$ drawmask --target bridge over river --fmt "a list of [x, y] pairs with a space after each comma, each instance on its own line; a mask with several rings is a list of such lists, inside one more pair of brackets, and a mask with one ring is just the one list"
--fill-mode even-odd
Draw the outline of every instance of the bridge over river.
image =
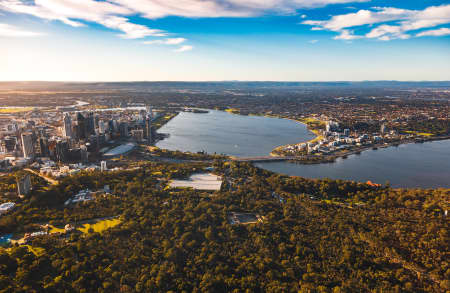
[[260, 162], [279, 161], [294, 160], [302, 158], [303, 157], [285, 156], [261, 156], [259, 157], [232, 157], [233, 162], [234, 161], [243, 162]]

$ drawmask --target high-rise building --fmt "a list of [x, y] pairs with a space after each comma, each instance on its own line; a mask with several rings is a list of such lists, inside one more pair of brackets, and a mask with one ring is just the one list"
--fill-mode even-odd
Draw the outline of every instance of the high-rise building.
[[24, 158], [34, 158], [34, 151], [33, 134], [31, 133], [22, 133], [21, 137], [22, 141], [23, 154]]
[[107, 165], [106, 161], [101, 161], [101, 172], [107, 171], [108, 169], [107, 170]]
[[141, 142], [143, 140], [144, 136], [144, 131], [141, 129], [136, 129], [131, 131], [132, 136], [137, 142]]
[[94, 114], [93, 112], [89, 112], [86, 117], [86, 136], [88, 136], [92, 134], [95, 134], [95, 121]]
[[86, 145], [84, 145], [80, 147], [80, 150], [81, 162], [85, 163], [88, 162], [88, 151]]
[[114, 133], [118, 132], [119, 129], [119, 125], [116, 119], [114, 119], [110, 121], [110, 129], [112, 129]]
[[151, 117], [149, 118], [152, 119], [153, 117], [153, 112], [152, 107], [147, 105], [146, 108], [147, 116]]
[[129, 133], [128, 127], [128, 123], [126, 122], [121, 122], [119, 125], [119, 131], [121, 136], [124, 137], [128, 137], [128, 131]]
[[73, 138], [72, 127], [72, 121], [71, 117], [69, 113], [65, 113], [64, 116], [63, 120], [64, 124], [64, 136], [67, 137]]
[[39, 142], [40, 156], [43, 157], [48, 157], [49, 155], [49, 149], [48, 142], [47, 138], [43, 137], [41, 137], [39, 138]]
[[106, 122], [104, 121], [99, 121], [98, 125], [100, 135], [101, 134], [105, 134], [108, 126]]
[[17, 183], [18, 193], [19, 197], [23, 197], [27, 195], [28, 195], [31, 190], [32, 186], [30, 176], [29, 174], [28, 174], [23, 177], [19, 179], [17, 179]]
[[6, 136], [8, 137], [4, 137], [4, 138], [1, 145], [2, 146], [2, 150], [7, 153], [14, 152], [16, 149], [17, 141], [16, 137], [10, 136]]
[[147, 116], [145, 122], [145, 131], [144, 135], [147, 140], [147, 144], [151, 144], [153, 140], [152, 134], [151, 117]]
[[87, 138], [86, 137], [86, 120], [84, 116], [80, 113], [78, 113], [77, 116], [77, 137], [79, 140]]
[[380, 133], [383, 134], [386, 132], [386, 125], [383, 123], [380, 128]]
[[69, 145], [67, 141], [57, 141], [55, 149], [55, 156], [57, 161], [61, 162], [65, 162], [68, 160], [69, 154]]

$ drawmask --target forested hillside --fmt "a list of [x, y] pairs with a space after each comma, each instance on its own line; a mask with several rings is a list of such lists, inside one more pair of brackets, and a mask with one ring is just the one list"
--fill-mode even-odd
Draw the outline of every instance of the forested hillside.
[[[274, 292], [443, 292], [450, 290], [449, 243], [449, 218], [444, 215], [450, 199], [450, 190], [413, 190], [376, 187], [354, 182], [326, 180], [312, 180], [275, 175], [247, 164], [215, 161], [215, 172], [224, 177], [225, 181], [220, 192], [201, 192], [188, 189], [167, 189], [166, 184], [168, 178], [182, 178], [205, 167], [201, 164], [145, 164], [142, 169], [104, 174], [97, 172], [80, 174], [66, 179], [59, 185], [42, 191], [1, 219], [0, 226], [4, 232], [15, 232], [34, 228], [32, 223], [50, 221], [56, 224], [95, 217], [118, 216], [122, 223], [101, 233], [54, 235], [35, 238], [29, 246], [14, 246], [0, 251], [0, 292]], [[98, 188], [110, 183], [115, 197], [110, 199], [101, 199], [71, 207], [62, 207], [60, 203], [72, 192], [87, 187]], [[261, 215], [262, 222], [245, 225], [230, 225], [229, 216], [233, 212], [245, 212]]]

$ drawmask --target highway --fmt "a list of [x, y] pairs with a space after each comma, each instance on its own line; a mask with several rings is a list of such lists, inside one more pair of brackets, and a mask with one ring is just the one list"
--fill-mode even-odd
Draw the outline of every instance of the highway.
[[31, 169], [27, 168], [24, 169], [24, 170], [34, 174], [44, 179], [48, 182], [53, 185], [56, 185], [60, 182], [56, 180], [42, 174]]

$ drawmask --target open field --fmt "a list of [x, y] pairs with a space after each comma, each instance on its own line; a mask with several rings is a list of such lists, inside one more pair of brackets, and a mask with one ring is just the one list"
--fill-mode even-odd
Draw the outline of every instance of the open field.
[[428, 133], [413, 131], [404, 131], [409, 134], [413, 134], [421, 136], [433, 136], [433, 134], [432, 133]]
[[189, 180], [174, 180], [170, 182], [170, 187], [175, 188], [192, 188], [198, 190], [216, 190], [216, 191], [220, 190], [222, 183], [221, 177], [217, 176], [213, 174], [195, 174], [190, 177]]
[[32, 111], [35, 108], [31, 107], [7, 107], [3, 108], [0, 108], [0, 114], [8, 114], [24, 112]]
[[76, 229], [84, 233], [89, 233], [90, 228], [91, 229], [95, 232], [96, 232], [100, 233], [121, 223], [121, 220], [116, 218], [117, 219], [112, 219], [102, 220], [98, 222], [92, 224], [86, 223], [88, 224], [83, 224], [82, 227]]

